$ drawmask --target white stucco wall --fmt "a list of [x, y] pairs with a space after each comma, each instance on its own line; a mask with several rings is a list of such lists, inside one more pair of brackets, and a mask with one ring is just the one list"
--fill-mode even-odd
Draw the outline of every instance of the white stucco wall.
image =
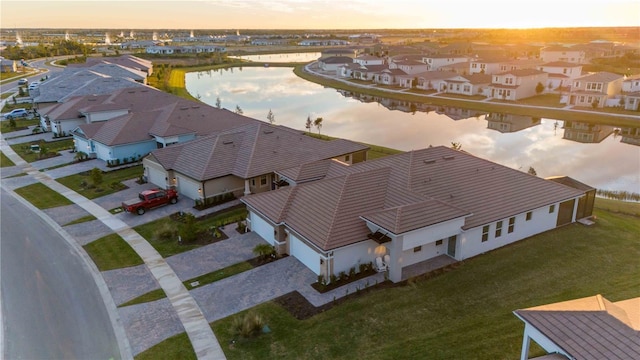
[[167, 188], [167, 181], [164, 179], [168, 177], [167, 171], [163, 169], [161, 165], [155, 162], [148, 160], [146, 157], [143, 161], [144, 175], [147, 177], [147, 181], [161, 188]]
[[415, 247], [425, 245], [450, 236], [459, 234], [461, 232], [461, 228], [464, 224], [464, 218], [458, 218], [444, 222], [403, 234], [403, 240], [404, 238], [402, 249], [404, 251], [411, 249]]
[[435, 241], [427, 244], [421, 245], [420, 251], [414, 252], [414, 248], [412, 248], [402, 251], [401, 256], [400, 262], [403, 267], [417, 263], [422, 261], [427, 260], [440, 255], [446, 254], [447, 239], [439, 239], [443, 240], [441, 245], [436, 245]]
[[502, 235], [498, 238], [495, 237], [495, 233], [497, 221], [490, 224], [487, 242], [482, 242], [482, 226], [469, 229], [463, 232], [459, 238], [460, 243], [456, 255], [456, 259], [461, 260], [481, 254], [545, 231], [550, 230], [556, 227], [557, 215], [559, 203], [555, 205], [555, 212], [549, 213], [549, 206], [537, 209], [531, 211], [532, 215], [531, 220], [526, 221], [526, 213], [519, 214], [515, 216], [515, 224], [513, 233], [508, 233], [509, 218], [501, 219], [503, 221], [502, 230]]
[[338, 275], [342, 271], [348, 273], [351, 268], [354, 267], [359, 271], [359, 264], [369, 263], [370, 262], [375, 263], [376, 256], [375, 251], [379, 244], [372, 240], [368, 240], [347, 246], [334, 250], [334, 258], [333, 263], [334, 275]]

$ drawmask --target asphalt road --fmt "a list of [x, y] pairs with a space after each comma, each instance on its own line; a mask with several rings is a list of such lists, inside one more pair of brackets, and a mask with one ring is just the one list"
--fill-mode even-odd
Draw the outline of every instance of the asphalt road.
[[96, 284], [83, 260], [71, 246], [52, 227], [4, 190], [0, 189], [0, 277], [2, 309], [2, 359], [44, 359], [121, 359], [119, 347], [104, 303]]

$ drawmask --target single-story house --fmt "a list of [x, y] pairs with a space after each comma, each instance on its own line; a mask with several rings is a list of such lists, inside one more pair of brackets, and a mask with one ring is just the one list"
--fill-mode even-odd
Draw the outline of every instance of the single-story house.
[[520, 360], [528, 360], [531, 339], [549, 354], [539, 358], [559, 360], [588, 359], [598, 360], [602, 359], [615, 360], [640, 359], [640, 297], [614, 302], [609, 301], [600, 294], [593, 296], [518, 310], [512, 312], [525, 323]]
[[353, 63], [353, 58], [346, 56], [330, 56], [332, 57], [320, 58], [318, 61], [318, 66], [324, 71], [337, 71], [339, 67], [344, 65]]
[[[109, 103], [96, 106], [88, 110], [87, 123], [80, 125], [72, 131], [76, 151], [81, 151], [87, 153], [89, 157], [96, 158], [109, 162], [120, 162], [143, 157], [153, 150], [181, 143], [214, 133], [260, 121], [240, 115], [225, 109], [220, 109], [196, 102], [186, 100], [173, 96], [163, 99], [168, 100], [164, 105], [153, 102], [153, 97], [147, 94], [149, 110], [139, 110], [129, 111], [120, 104], [116, 107]], [[109, 113], [124, 112], [124, 114], [109, 118], [108, 121], [99, 121], [100, 110]], [[160, 96], [156, 100], [160, 101], [164, 98]], [[143, 99], [145, 95], [141, 94], [139, 98]], [[123, 95], [133, 95], [126, 92]]]
[[492, 80], [492, 76], [487, 74], [478, 74], [464, 75], [465, 76], [459, 75], [446, 79], [445, 82], [447, 86], [444, 92], [449, 93], [472, 96], [473, 95], [485, 95]]
[[[334, 160], [319, 161], [276, 172], [280, 179], [291, 184], [273, 191], [245, 196], [240, 200], [248, 206], [247, 225], [281, 253], [293, 255], [315, 273], [328, 281], [332, 276], [388, 256], [387, 262], [389, 279], [396, 283], [415, 273], [415, 266], [438, 259], [453, 262], [469, 258], [577, 220], [578, 201], [585, 196], [585, 191], [544, 179], [479, 158], [465, 152], [439, 146], [404, 153], [350, 165]], [[591, 216], [587, 208], [581, 215]]]
[[237, 127], [191, 141], [152, 151], [143, 161], [144, 175], [148, 181], [162, 188], [175, 186], [181, 195], [196, 200], [202, 200], [229, 193], [239, 196], [267, 191], [286, 184], [281, 183], [275, 171], [313, 161], [324, 159], [335, 159], [346, 164], [356, 163], [366, 160], [368, 146], [341, 139], [329, 141], [324, 141], [305, 135], [300, 131], [255, 120], [249, 124]]

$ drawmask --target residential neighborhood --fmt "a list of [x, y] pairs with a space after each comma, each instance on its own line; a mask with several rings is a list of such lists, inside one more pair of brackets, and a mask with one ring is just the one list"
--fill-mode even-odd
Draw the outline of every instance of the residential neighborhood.
[[[638, 56], [640, 47], [597, 41], [575, 44], [502, 44], [429, 41], [387, 45], [380, 34], [364, 32], [329, 38], [319, 34], [266, 36], [241, 34], [239, 30], [225, 35], [195, 34], [176, 36], [153, 34], [153, 40], [120, 35], [99, 45], [118, 54], [86, 57], [86, 61], [59, 65], [63, 58], [33, 60], [39, 86], [11, 84], [12, 94], [2, 99], [3, 109], [21, 104], [30, 112], [16, 125], [2, 118], [2, 202], [26, 207], [62, 235], [83, 258], [105, 304], [109, 327], [113, 325], [114, 358], [167, 358], [157, 346], [173, 347], [168, 356], [176, 357], [186, 345], [188, 357], [204, 359], [281, 357], [289, 358], [451, 358], [457, 354], [450, 342], [443, 350], [423, 335], [445, 329], [468, 358], [474, 331], [487, 325], [489, 347], [522, 359], [630, 359], [640, 356], [637, 280], [637, 265], [627, 259], [637, 256], [637, 214], [603, 209], [599, 189], [570, 172], [541, 177], [531, 168], [490, 160], [467, 150], [470, 141], [487, 141], [481, 136], [444, 140], [445, 145], [429, 145], [404, 151], [321, 133], [323, 117], [309, 111], [305, 130], [278, 123], [269, 108], [268, 122], [221, 105], [212, 106], [185, 88], [167, 88], [158, 72], [170, 72], [173, 66], [157, 59], [210, 59], [212, 64], [224, 57], [223, 69], [247, 64], [226, 59], [230, 50], [263, 46], [319, 47], [320, 57], [296, 69], [318, 79], [350, 84], [349, 90], [337, 89], [338, 96], [412, 113], [433, 111], [458, 125], [461, 119], [482, 118], [481, 129], [501, 137], [541, 127], [546, 120], [527, 101], [550, 94], [559, 102], [548, 107], [640, 121], [640, 76], [606, 71], [585, 71], [593, 59], [610, 56]], [[586, 145], [601, 144], [614, 133], [619, 144], [640, 145], [640, 127], [583, 121], [577, 116], [554, 125], [559, 139]], [[368, 88], [396, 94], [493, 104], [525, 105], [534, 109], [526, 115], [388, 99], [367, 93]], [[290, 350], [292, 331], [302, 337], [323, 337], [324, 326], [331, 326], [335, 344], [352, 343], [358, 354], [323, 344], [321, 349], [311, 350], [314, 339], [299, 339], [300, 348]], [[141, 211], [123, 205], [129, 200], [151, 202], [156, 195], [164, 201]], [[2, 72], [20, 73], [19, 64], [2, 58]], [[253, 315], [254, 328], [244, 335], [240, 325]], [[459, 300], [455, 294], [468, 288], [479, 295]], [[495, 353], [481, 349], [477, 358], [495, 358]], [[395, 316], [403, 320], [387, 327], [384, 322]], [[390, 344], [377, 347], [382, 335]], [[10, 235], [3, 217], [3, 237]], [[367, 316], [347, 308], [364, 308]], [[268, 62], [255, 68], [270, 69]]]

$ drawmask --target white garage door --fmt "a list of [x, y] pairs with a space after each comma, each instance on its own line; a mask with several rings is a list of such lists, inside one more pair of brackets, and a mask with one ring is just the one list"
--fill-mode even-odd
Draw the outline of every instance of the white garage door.
[[266, 241], [273, 246], [275, 242], [274, 235], [274, 230], [273, 226], [272, 226], [259, 216], [251, 211], [249, 216], [251, 223], [251, 230], [259, 235]]
[[199, 183], [195, 182], [188, 178], [183, 176], [177, 175], [177, 184], [178, 190], [180, 194], [192, 199], [197, 199], [201, 198], [201, 197], [198, 191], [199, 187]]
[[294, 236], [290, 236], [290, 255], [293, 256], [318, 275], [320, 274], [320, 258], [319, 254], [305, 244]]
[[153, 167], [147, 167], [148, 177], [148, 182], [153, 184], [159, 187], [160, 188], [166, 188], [166, 173], [164, 170], [160, 170]]

